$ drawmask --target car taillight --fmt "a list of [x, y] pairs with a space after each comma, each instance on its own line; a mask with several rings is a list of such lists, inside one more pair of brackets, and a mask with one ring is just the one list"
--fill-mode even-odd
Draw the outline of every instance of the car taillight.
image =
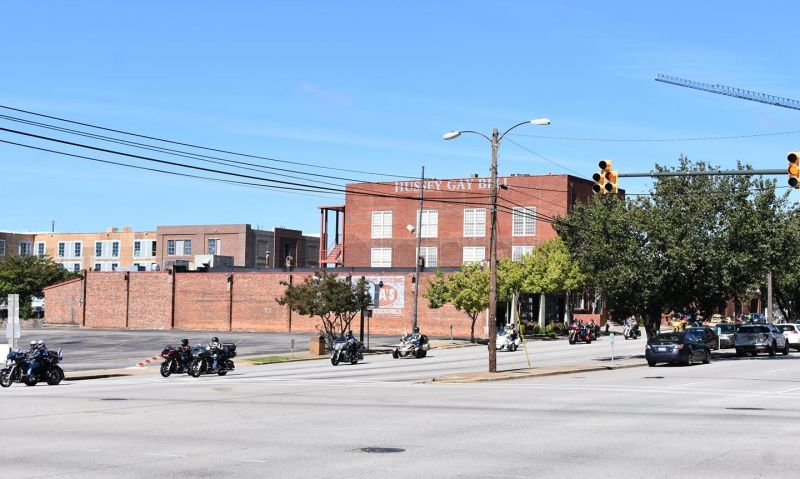
[[676, 344], [674, 347], [674, 349], [681, 349], [683, 348], [683, 344]]

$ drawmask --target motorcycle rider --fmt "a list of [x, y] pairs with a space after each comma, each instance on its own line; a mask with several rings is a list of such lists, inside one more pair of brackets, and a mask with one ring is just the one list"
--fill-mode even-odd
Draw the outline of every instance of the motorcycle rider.
[[222, 345], [216, 335], [214, 338], [213, 336], [209, 345], [209, 349], [212, 355], [212, 370], [216, 370], [218, 365], [218, 361], [219, 357], [222, 352]]
[[[347, 343], [347, 349], [350, 357], [354, 357], [357, 353], [357, 342], [351, 330], [348, 330], [345, 335], [345, 339]], [[418, 328], [417, 329], [418, 332]]]
[[[40, 368], [42, 364], [43, 358], [47, 356], [48, 352], [44, 341], [40, 339], [35, 343], [33, 353], [33, 359], [29, 362], [27, 374], [28, 377], [32, 377], [35, 371], [36, 371]], [[31, 343], [33, 344], [33, 340]]]
[[180, 353], [181, 361], [181, 367], [186, 369], [191, 362], [191, 349], [188, 339], [182, 339], [179, 347], [178, 348], [178, 352]]

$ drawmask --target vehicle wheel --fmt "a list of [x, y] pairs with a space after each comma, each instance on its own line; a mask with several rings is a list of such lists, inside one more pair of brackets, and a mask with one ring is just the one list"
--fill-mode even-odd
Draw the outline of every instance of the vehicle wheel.
[[202, 372], [202, 363], [198, 361], [196, 361], [191, 364], [189, 374], [194, 377], [196, 378], [200, 376]]
[[350, 360], [350, 364], [353, 365], [357, 364], [359, 360], [358, 360], [357, 356], [356, 358]]
[[396, 349], [392, 351], [392, 356], [394, 359], [398, 359], [399, 358], [399, 354], [397, 349]]
[[11, 373], [10, 371], [6, 369], [1, 372], [0, 373], [0, 386], [6, 388], [10, 386], [12, 384]]
[[776, 355], [777, 347], [776, 343], [774, 341], [770, 347], [768, 352], [771, 357]]
[[571, 337], [569, 339], [569, 344], [575, 344], [575, 339]]
[[735, 353], [737, 357], [741, 357], [745, 355], [744, 351], [737, 349]]
[[38, 382], [37, 378], [35, 376], [25, 377], [24, 383], [27, 385], [25, 386], [35, 386]]
[[686, 365], [689, 366], [695, 365], [694, 364], [694, 359], [693, 352], [690, 348], [687, 352], [688, 357], [686, 361]]
[[426, 350], [422, 350], [421, 357], [421, 358], [425, 358], [427, 356], [427, 352]]
[[228, 371], [226, 370], [221, 370], [217, 372], [219, 376], [223, 376], [227, 374]]
[[703, 364], [710, 364], [711, 360], [711, 356], [710, 351], [707, 351], [705, 357], [703, 361]]
[[591, 344], [592, 341], [591, 338], [587, 339], [586, 342], [587, 344]]
[[58, 385], [61, 381], [62, 377], [60, 372], [57, 369], [53, 368], [48, 372], [47, 376], [46, 381], [48, 385]]
[[164, 378], [169, 377], [172, 371], [171, 370], [171, 362], [167, 361], [166, 361], [161, 365], [160, 369], [160, 373]]
[[649, 367], [655, 367], [656, 363], [653, 361], [648, 361], [647, 363]]
[[337, 366], [339, 363], [339, 359], [338, 354], [334, 353], [331, 357], [331, 363], [333, 366]]
[[789, 353], [789, 345], [788, 341], [785, 341], [785, 344], [782, 353], [784, 355], [788, 355]]

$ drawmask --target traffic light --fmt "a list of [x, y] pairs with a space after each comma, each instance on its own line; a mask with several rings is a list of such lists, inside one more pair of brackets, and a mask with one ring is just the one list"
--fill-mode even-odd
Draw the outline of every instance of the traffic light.
[[790, 187], [796, 188], [800, 188], [800, 152], [791, 152], [787, 155], [787, 159], [789, 163], [787, 171], [789, 176], [788, 181]]
[[605, 176], [603, 172], [597, 172], [593, 174], [593, 179], [595, 183], [592, 188], [595, 193], [601, 193], [605, 191], [604, 184], [605, 186]]
[[605, 192], [615, 194], [618, 192], [618, 171], [607, 171], [605, 174]]
[[601, 160], [598, 165], [599, 165], [600, 171], [592, 176], [595, 183], [592, 190], [596, 193], [617, 193], [618, 189], [618, 172], [612, 170], [612, 164], [611, 160]]

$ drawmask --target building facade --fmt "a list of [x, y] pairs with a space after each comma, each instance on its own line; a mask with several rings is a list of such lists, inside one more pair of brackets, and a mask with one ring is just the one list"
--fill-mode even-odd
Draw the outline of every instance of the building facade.
[[[456, 267], [468, 262], [488, 261], [491, 218], [491, 181], [487, 178], [472, 178], [432, 179], [425, 181], [421, 224], [417, 225], [419, 208], [420, 181], [347, 184], [342, 233], [337, 232], [336, 237], [342, 236], [340, 265], [346, 267], [371, 267], [375, 268], [414, 267], [417, 256], [421, 257], [425, 267]], [[498, 178], [497, 250], [499, 258], [517, 259], [530, 252], [543, 241], [557, 236], [551, 222], [555, 217], [566, 215], [573, 204], [588, 199], [592, 194], [592, 181], [568, 175], [513, 175]], [[416, 253], [416, 227], [421, 232], [420, 251]], [[322, 239], [329, 235], [323, 230]]]

